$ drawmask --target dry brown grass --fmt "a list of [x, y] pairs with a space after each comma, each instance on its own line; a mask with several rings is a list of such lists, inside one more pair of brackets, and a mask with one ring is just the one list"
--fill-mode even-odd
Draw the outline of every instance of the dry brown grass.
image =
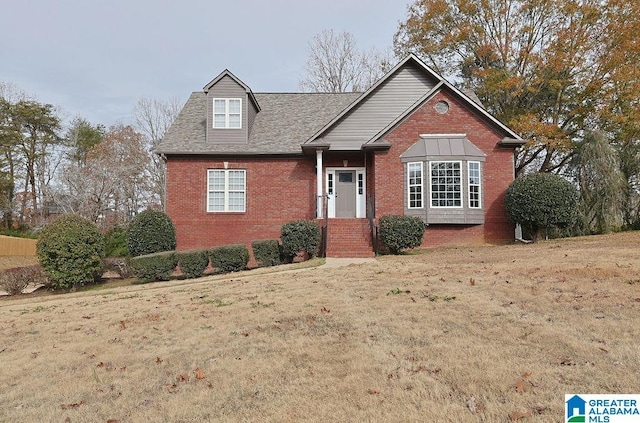
[[639, 393], [640, 364], [640, 265], [638, 258], [639, 232], [522, 245], [435, 249], [416, 255], [382, 257], [375, 263], [334, 269], [319, 267], [284, 273], [249, 273], [72, 294], [0, 300], [0, 422], [199, 422], [214, 421], [423, 422], [509, 422], [512, 412], [531, 413], [521, 421], [562, 422], [564, 393]]

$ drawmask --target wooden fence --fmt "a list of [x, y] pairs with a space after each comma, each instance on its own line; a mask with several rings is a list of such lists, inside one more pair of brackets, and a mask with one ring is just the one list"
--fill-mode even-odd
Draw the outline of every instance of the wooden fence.
[[36, 239], [19, 238], [0, 235], [0, 256], [36, 256]]

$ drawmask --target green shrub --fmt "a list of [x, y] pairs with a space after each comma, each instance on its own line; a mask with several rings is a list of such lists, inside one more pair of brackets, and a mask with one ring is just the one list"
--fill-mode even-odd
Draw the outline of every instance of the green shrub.
[[179, 265], [182, 272], [187, 278], [196, 278], [202, 276], [209, 262], [209, 258], [206, 250], [190, 250], [188, 251], [183, 251], [177, 252]]
[[36, 245], [37, 253], [40, 262], [50, 278], [51, 286], [55, 289], [66, 289], [86, 285], [98, 280], [102, 273], [104, 252], [104, 237], [93, 223], [77, 215], [64, 215], [43, 228]]
[[380, 240], [385, 247], [393, 254], [398, 254], [405, 249], [419, 247], [422, 243], [425, 230], [425, 224], [418, 217], [406, 216], [388, 215], [380, 218], [379, 222], [380, 232]]
[[518, 178], [512, 182], [506, 192], [505, 199], [505, 207], [509, 218], [512, 222], [521, 224], [524, 230], [532, 234], [533, 240], [537, 241], [541, 232], [552, 227], [565, 228], [574, 224], [578, 217], [578, 200], [579, 196], [577, 188], [567, 180], [559, 175], [547, 173], [535, 173]]
[[221, 272], [232, 272], [246, 269], [247, 264], [249, 260], [249, 253], [247, 247], [244, 245], [228, 245], [226, 246], [215, 247], [209, 250], [209, 259], [210, 257], [212, 267], [216, 268]]
[[274, 266], [280, 264], [281, 251], [281, 247], [277, 239], [267, 239], [265, 240], [257, 240], [252, 242], [252, 248], [256, 261], [260, 267]]
[[127, 232], [126, 228], [120, 227], [115, 227], [106, 232], [105, 237], [105, 253], [106, 257], [130, 257], [129, 251], [127, 245]]
[[126, 233], [127, 245], [129, 252], [133, 257], [137, 256], [150, 254], [158, 252], [175, 250], [176, 246], [176, 239], [175, 228], [170, 218], [165, 213], [155, 210], [148, 209], [135, 216], [130, 223]]
[[24, 289], [29, 285], [48, 285], [48, 279], [41, 265], [38, 264], [34, 265], [8, 269], [0, 272], [0, 287], [4, 289], [9, 295], [16, 295], [21, 294]]
[[306, 253], [312, 258], [317, 253], [320, 242], [321, 236], [320, 228], [315, 221], [303, 220], [299, 220], [284, 224], [281, 229], [282, 251], [286, 261], [290, 261], [299, 253]]
[[142, 282], [151, 282], [156, 281], [169, 280], [178, 263], [177, 255], [175, 251], [165, 251], [146, 255], [138, 256], [131, 259], [129, 263], [132, 273]]

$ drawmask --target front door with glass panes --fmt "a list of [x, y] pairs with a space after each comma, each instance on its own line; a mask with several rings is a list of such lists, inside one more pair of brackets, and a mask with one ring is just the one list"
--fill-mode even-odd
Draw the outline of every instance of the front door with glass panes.
[[328, 217], [333, 218], [361, 218], [365, 217], [365, 168], [328, 168], [326, 175], [326, 181], [328, 204]]

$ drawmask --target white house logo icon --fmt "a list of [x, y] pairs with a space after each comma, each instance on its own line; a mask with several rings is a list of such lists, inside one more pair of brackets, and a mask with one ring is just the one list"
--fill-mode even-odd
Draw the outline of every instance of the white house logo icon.
[[569, 423], [585, 422], [585, 418], [586, 412], [585, 407], [587, 402], [579, 396], [575, 395], [566, 401], [567, 418], [566, 422]]

